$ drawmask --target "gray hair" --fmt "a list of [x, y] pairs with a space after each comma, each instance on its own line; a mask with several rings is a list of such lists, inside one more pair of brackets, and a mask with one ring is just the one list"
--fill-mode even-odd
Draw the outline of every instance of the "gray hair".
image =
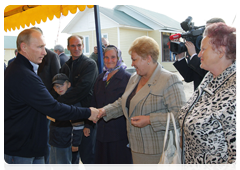
[[54, 47], [54, 51], [58, 51], [57, 50], [62, 53], [63, 51], [64, 53], [64, 47], [61, 45], [55, 45]]
[[205, 23], [208, 24], [216, 23], [220, 22], [225, 23], [225, 21], [221, 18], [213, 18], [209, 20]]

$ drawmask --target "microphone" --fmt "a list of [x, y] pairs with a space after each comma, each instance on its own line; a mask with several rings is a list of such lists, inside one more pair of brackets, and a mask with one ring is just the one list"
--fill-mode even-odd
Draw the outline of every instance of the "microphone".
[[177, 39], [181, 37], [182, 35], [179, 33], [177, 34], [172, 35], [168, 38], [171, 40]]

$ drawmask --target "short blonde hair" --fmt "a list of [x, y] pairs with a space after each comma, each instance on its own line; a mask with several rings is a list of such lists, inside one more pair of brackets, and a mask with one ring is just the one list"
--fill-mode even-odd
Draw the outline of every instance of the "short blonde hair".
[[152, 57], [153, 63], [156, 63], [158, 59], [159, 55], [159, 46], [156, 41], [152, 38], [147, 36], [143, 36], [136, 39], [135, 39], [130, 48], [128, 52], [131, 56], [132, 52], [135, 52], [144, 59], [146, 59], [149, 54]]

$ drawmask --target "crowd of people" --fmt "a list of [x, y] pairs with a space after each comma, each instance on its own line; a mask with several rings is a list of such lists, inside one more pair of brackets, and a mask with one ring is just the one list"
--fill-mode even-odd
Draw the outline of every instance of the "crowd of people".
[[[18, 53], [15, 59], [6, 69], [4, 75], [4, 160], [10, 164], [78, 164], [80, 159], [85, 164], [158, 164], [163, 151], [163, 143], [168, 113], [173, 113], [176, 121], [176, 125], [180, 132], [183, 164], [230, 164], [236, 162], [236, 29], [220, 22], [206, 26], [201, 45], [201, 50], [198, 55], [199, 65], [206, 73], [189, 100], [186, 101], [183, 84], [179, 77], [163, 68], [158, 59], [160, 51], [157, 42], [152, 38], [145, 36], [137, 38], [132, 44], [129, 50], [133, 66], [137, 71], [132, 76], [125, 70], [126, 66], [122, 60], [121, 50], [107, 42], [103, 53], [104, 69], [103, 73], [99, 74], [96, 61], [83, 54], [84, 45], [83, 38], [77, 35], [69, 36], [67, 47], [71, 54], [70, 58], [60, 65], [59, 55], [64, 52], [60, 46], [54, 48], [55, 54], [51, 56], [49, 51], [45, 47], [46, 43], [42, 32], [37, 28], [26, 29], [19, 34], [17, 40]], [[57, 67], [57, 73], [52, 74], [52, 69]], [[174, 130], [173, 124], [170, 123], [169, 130]]]

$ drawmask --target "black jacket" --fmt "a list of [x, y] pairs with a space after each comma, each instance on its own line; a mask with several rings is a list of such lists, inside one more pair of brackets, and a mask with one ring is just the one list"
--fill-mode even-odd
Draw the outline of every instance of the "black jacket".
[[[72, 143], [72, 146], [79, 146], [81, 142], [82, 134], [82, 128], [81, 130], [77, 130], [73, 128], [72, 123], [69, 121], [63, 121], [55, 120], [55, 122], [53, 122], [51, 121], [50, 127], [49, 140], [49, 144], [52, 146], [60, 148], [65, 148], [71, 146]], [[81, 107], [80, 103], [78, 103], [73, 106], [80, 107]]]
[[69, 58], [65, 53], [61, 53], [59, 56], [61, 68], [65, 63], [65, 62], [69, 60]]
[[59, 69], [61, 68], [58, 56], [57, 54], [45, 48], [47, 55], [45, 55], [43, 59], [41, 64], [39, 64], [38, 73], [39, 77], [40, 77], [48, 90], [50, 93], [53, 90], [52, 85], [52, 79], [58, 72], [59, 74]]
[[[92, 99], [91, 104], [92, 107], [101, 108], [109, 104], [114, 102], [119, 98], [121, 97], [124, 92], [128, 82], [131, 75], [126, 71], [124, 69], [120, 68], [120, 70], [111, 78], [110, 82], [106, 88], [106, 83], [107, 82], [102, 80], [105, 72], [100, 74], [98, 77], [94, 86], [94, 94]], [[126, 120], [124, 116], [120, 116], [119, 118], [115, 119], [113, 119], [107, 122], [102, 119], [101, 118], [98, 122], [97, 133], [97, 140], [101, 141], [102, 142], [108, 142], [119, 141], [125, 139], [127, 139]]]
[[6, 70], [4, 74], [4, 153], [11, 156], [30, 157], [35, 157], [44, 156], [47, 146], [47, 120], [46, 115], [59, 120], [87, 119], [92, 114], [89, 108], [78, 108], [57, 102], [50, 94], [43, 83], [40, 77], [33, 71], [33, 67], [29, 61], [29, 60], [19, 53], [16, 58]]
[[192, 59], [187, 63], [188, 62], [184, 59], [177, 61], [173, 64], [175, 67], [179, 72], [182, 76], [184, 78], [185, 82], [189, 82], [193, 81], [194, 83], [194, 90], [196, 89], [201, 82], [203, 78], [208, 71], [205, 70], [200, 68], [200, 60], [198, 56], [196, 55], [194, 55]]
[[82, 54], [77, 60], [72, 60], [72, 57], [64, 64], [60, 70], [60, 73], [64, 73], [68, 76], [71, 83], [71, 90], [66, 93], [63, 95], [58, 97], [57, 100], [62, 103], [73, 105], [79, 102], [80, 102], [83, 107], [89, 107], [90, 105], [91, 100], [93, 92], [93, 87], [95, 82], [98, 75], [97, 65], [96, 65], [95, 61], [89, 58]]

